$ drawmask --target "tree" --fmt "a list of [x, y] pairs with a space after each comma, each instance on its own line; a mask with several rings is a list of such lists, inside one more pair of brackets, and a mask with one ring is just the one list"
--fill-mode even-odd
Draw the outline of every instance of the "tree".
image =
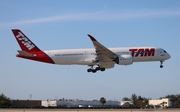
[[151, 100], [151, 98], [146, 98], [144, 97], [143, 99], [146, 106], [150, 105], [149, 104], [149, 100]]
[[131, 100], [132, 100], [133, 105], [136, 105], [137, 97], [137, 95], [136, 94], [132, 94]]
[[176, 101], [173, 103], [174, 107], [180, 107], [180, 101]]
[[131, 99], [127, 97], [125, 97], [121, 100], [124, 101], [131, 101]]
[[160, 103], [160, 106], [161, 104], [164, 109], [164, 106], [167, 102], [162, 101], [164, 102]]
[[140, 96], [138, 96], [138, 100], [142, 100], [144, 99]]
[[135, 102], [137, 106], [139, 106], [145, 108], [146, 105], [145, 98], [144, 98], [140, 96], [138, 96], [137, 99], [137, 101]]
[[173, 93], [172, 95], [168, 95], [164, 97], [169, 98], [172, 103], [172, 106], [175, 107], [175, 105], [174, 105], [176, 101], [176, 105], [177, 104], [176, 99], [178, 100], [180, 98], [180, 94], [174, 95]]
[[101, 103], [103, 107], [106, 102], [106, 99], [103, 97], [100, 98], [100, 103]]
[[11, 106], [11, 103], [10, 98], [9, 98], [2, 93], [0, 96], [0, 107], [7, 107]]
[[179, 98], [180, 98], [180, 94], [177, 94], [176, 97]]
[[146, 105], [145, 102], [142, 100], [137, 100], [136, 102], [136, 106], [143, 107], [144, 109]]

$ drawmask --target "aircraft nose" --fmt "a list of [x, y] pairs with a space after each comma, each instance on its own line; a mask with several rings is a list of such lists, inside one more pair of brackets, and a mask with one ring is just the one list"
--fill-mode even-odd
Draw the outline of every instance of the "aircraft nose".
[[169, 53], [167, 56], [167, 59], [170, 59], [171, 57], [171, 55]]

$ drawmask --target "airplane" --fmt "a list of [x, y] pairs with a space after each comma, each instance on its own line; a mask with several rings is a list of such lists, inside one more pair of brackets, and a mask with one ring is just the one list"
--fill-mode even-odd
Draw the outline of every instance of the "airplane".
[[[108, 48], [103, 45], [97, 41], [94, 37], [89, 34], [87, 34], [92, 42], [94, 46], [94, 48], [74, 49], [54, 50], [49, 50], [43, 51], [38, 48], [23, 32], [18, 29], [12, 29], [12, 31], [21, 49], [16, 51], [20, 54], [15, 55], [20, 58], [23, 58], [31, 60], [43, 62], [52, 64], [67, 65], [87, 65], [91, 67], [87, 69], [87, 72], [97, 73], [95, 72], [99, 71], [104, 71], [107, 69], [113, 68], [115, 64], [120, 65], [130, 65], [134, 63], [135, 62], [145, 62], [160, 61], [160, 68], [163, 68], [163, 62], [171, 58], [170, 54], [167, 53], [164, 49], [156, 47], [128, 47], [112, 48]], [[96, 68], [93, 67], [96, 66]]]

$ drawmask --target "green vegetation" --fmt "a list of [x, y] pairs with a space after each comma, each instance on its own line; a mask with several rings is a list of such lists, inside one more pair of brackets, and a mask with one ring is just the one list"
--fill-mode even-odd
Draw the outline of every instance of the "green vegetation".
[[11, 102], [10, 98], [9, 98], [2, 93], [0, 96], [0, 107], [10, 107], [11, 106]]
[[124, 101], [131, 101], [131, 99], [127, 97], [125, 97], [121, 100]]
[[[151, 100], [150, 98], [146, 98], [139, 95], [139, 96], [135, 94], [132, 94], [130, 98], [126, 97], [122, 98], [122, 101], [128, 101], [126, 102], [121, 106], [115, 107], [110, 107], [113, 108], [147, 108], [152, 106], [148, 104], [149, 102], [147, 101]], [[180, 94], [175, 95], [173, 94], [171, 95], [167, 95], [164, 97], [160, 97], [159, 99], [165, 98], [169, 98], [172, 103], [172, 108], [180, 108]], [[1, 95], [0, 93], [0, 108], [7, 108], [11, 107], [11, 99], [6, 96], [2, 93]], [[104, 107], [105, 102], [106, 104], [106, 99], [103, 97], [100, 98], [100, 102], [102, 105], [103, 106], [99, 108], [105, 108]], [[163, 108], [164, 106], [164, 105], [168, 102], [162, 102], [161, 104]], [[98, 108], [100, 107], [96, 107]]]
[[100, 98], [100, 103], [101, 103], [103, 107], [106, 102], [106, 99], [103, 97]]
[[135, 95], [137, 94], [132, 94], [131, 98], [125, 97], [121, 100], [124, 101], [129, 101], [132, 102], [132, 105], [126, 103], [128, 102], [125, 103], [127, 104], [123, 104], [127, 106], [125, 107], [128, 107], [128, 104], [130, 107], [137, 107], [144, 108], [148, 106], [148, 101], [151, 99], [149, 98], [142, 97], [140, 96]]
[[[140, 107], [141, 108], [150, 107], [149, 102], [147, 101], [151, 100], [151, 98], [147, 98], [139, 96], [135, 95], [137, 94], [132, 94], [131, 98], [126, 97], [122, 98], [122, 101], [129, 101], [132, 102], [133, 105], [130, 105], [130, 103], [128, 104], [127, 102], [123, 105], [126, 107], [130, 106], [128, 107], [130, 107], [134, 106], [132, 107]], [[172, 103], [172, 107], [175, 108], [180, 108], [180, 94], [175, 95], [173, 94], [171, 95], [167, 95], [164, 97], [160, 97], [159, 99], [165, 98], [169, 98]], [[166, 102], [162, 102], [161, 104], [163, 108]]]
[[[171, 103], [172, 101], [172, 106], [176, 108], [176, 107], [180, 107], [180, 94], [175, 94], [177, 95], [171, 94], [173, 95], [168, 95], [163, 98], [170, 98]], [[161, 96], [160, 98], [162, 98]]]

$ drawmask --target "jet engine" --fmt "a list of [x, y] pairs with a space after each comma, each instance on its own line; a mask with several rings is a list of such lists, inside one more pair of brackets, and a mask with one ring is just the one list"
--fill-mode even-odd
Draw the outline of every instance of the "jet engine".
[[133, 63], [133, 59], [132, 55], [121, 55], [119, 56], [115, 59], [114, 60], [117, 64], [122, 65], [131, 65]]

